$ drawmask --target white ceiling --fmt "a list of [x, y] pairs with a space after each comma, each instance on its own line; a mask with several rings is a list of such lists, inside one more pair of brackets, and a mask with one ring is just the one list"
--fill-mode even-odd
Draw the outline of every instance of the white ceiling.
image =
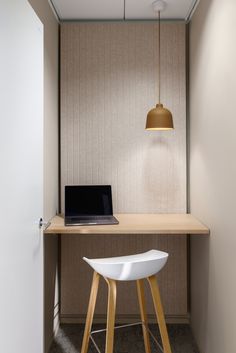
[[[154, 0], [49, 0], [52, 4], [61, 20], [133, 20], [151, 20], [157, 18], [153, 11], [152, 4]], [[165, 10], [161, 14], [162, 19], [174, 20], [188, 20], [191, 13], [199, 1], [200, 0], [166, 0], [167, 6]]]

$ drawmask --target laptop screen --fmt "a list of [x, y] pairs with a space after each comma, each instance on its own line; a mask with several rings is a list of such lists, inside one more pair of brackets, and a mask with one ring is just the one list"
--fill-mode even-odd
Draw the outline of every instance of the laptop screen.
[[68, 217], [84, 216], [97, 215], [113, 215], [112, 204], [111, 185], [97, 185], [99, 186], [91, 185], [82, 186], [75, 185], [73, 186], [65, 186], [65, 216]]

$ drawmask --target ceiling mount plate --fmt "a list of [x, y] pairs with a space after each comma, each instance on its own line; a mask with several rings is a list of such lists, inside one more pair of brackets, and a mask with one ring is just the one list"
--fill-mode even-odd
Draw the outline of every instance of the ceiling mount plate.
[[159, 11], [161, 12], [165, 10], [167, 6], [167, 3], [165, 1], [161, 0], [157, 0], [152, 3], [153, 11], [155, 12], [159, 12]]

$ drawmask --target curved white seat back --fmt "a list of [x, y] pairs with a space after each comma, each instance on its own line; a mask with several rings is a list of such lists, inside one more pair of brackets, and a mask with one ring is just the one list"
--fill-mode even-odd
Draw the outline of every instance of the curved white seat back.
[[153, 275], [160, 271], [165, 264], [168, 257], [168, 253], [156, 250], [151, 250], [144, 253], [133, 255], [117, 257], [94, 259], [89, 259], [83, 256], [83, 258], [96, 272], [105, 277], [116, 280], [123, 281], [127, 281], [136, 280], [152, 276]]

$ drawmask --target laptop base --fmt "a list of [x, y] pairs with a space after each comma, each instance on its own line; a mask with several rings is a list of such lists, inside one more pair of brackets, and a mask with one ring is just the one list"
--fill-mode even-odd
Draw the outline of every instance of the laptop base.
[[98, 225], [108, 225], [119, 224], [119, 221], [113, 216], [98, 216], [84, 217], [80, 216], [82, 217], [69, 217], [65, 218], [65, 226], [79, 226]]

